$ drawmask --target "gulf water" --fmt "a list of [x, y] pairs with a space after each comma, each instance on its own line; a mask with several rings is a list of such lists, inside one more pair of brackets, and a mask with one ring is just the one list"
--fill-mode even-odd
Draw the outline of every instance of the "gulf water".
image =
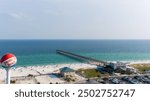
[[45, 65], [49, 64], [68, 63], [72, 63], [81, 62], [61, 55], [60, 54], [56, 54], [56, 50], [63, 50], [79, 54], [85, 56], [86, 56], [105, 61], [145, 61], [150, 60], [150, 40], [0, 40], [0, 57], [1, 57], [6, 53], [14, 53], [17, 57], [18, 61], [17, 64], [18, 66]]

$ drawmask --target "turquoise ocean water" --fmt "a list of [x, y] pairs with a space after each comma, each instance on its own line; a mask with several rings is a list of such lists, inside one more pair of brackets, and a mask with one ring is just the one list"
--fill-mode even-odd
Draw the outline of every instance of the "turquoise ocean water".
[[0, 57], [6, 53], [14, 53], [17, 57], [18, 60], [17, 65], [20, 66], [39, 65], [55, 64], [60, 63], [69, 63], [80, 62], [78, 61], [70, 58], [57, 54], [56, 55], [56, 50], [61, 49], [59, 50], [64, 50], [76, 53], [82, 55], [102, 60], [107, 61], [141, 61], [150, 60], [150, 40], [0, 40]]

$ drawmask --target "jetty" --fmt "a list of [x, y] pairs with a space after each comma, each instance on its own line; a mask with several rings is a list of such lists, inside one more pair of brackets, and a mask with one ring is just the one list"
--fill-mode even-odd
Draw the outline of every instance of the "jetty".
[[107, 62], [99, 60], [89, 57], [83, 56], [70, 52], [69, 52], [62, 50], [56, 50], [56, 53], [66, 56], [76, 59], [80, 60], [81, 61], [87, 62], [87, 63], [100, 66], [104, 66], [108, 63]]

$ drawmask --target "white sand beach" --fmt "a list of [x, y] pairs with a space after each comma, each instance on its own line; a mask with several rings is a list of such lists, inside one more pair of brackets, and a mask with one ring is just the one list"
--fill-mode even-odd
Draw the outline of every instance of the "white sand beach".
[[[88, 69], [97, 68], [97, 66], [95, 65], [93, 65], [85, 63], [72, 63], [70, 64], [59, 64], [51, 65], [35, 66], [18, 67], [15, 70], [13, 69], [10, 70], [10, 76], [12, 81], [15, 81], [15, 84], [54, 84], [58, 83], [59, 84], [66, 83], [64, 84], [69, 83], [67, 82], [61, 77], [56, 76], [55, 74], [60, 74], [60, 68], [67, 67], [68, 67], [74, 70], [77, 70], [82, 68], [83, 69]], [[0, 84], [4, 84], [5, 82], [6, 77], [6, 73], [5, 69], [0, 68]], [[133, 61], [129, 62], [123, 62], [128, 64], [126, 65], [137, 64], [150, 64], [150, 61]], [[75, 75], [78, 81], [81, 81], [87, 79], [79, 75]]]
[[[13, 80], [15, 79], [16, 83], [21, 84], [34, 84], [39, 82], [43, 84], [54, 83], [63, 83], [66, 82], [61, 79], [56, 77], [55, 78], [53, 77], [48, 76], [52, 73], [58, 73], [60, 72], [59, 69], [65, 67], [69, 67], [74, 70], [77, 70], [81, 68], [96, 68], [96, 66], [94, 65], [92, 65], [84, 63], [73, 63], [71, 64], [62, 64], [52, 65], [36, 66], [19, 67], [18, 66], [15, 70], [11, 69], [10, 72], [10, 76], [12, 81]], [[0, 71], [0, 83], [5, 83], [6, 73], [6, 71], [5, 70], [1, 68]], [[29, 75], [31, 76], [31, 75], [35, 77], [28, 77]]]

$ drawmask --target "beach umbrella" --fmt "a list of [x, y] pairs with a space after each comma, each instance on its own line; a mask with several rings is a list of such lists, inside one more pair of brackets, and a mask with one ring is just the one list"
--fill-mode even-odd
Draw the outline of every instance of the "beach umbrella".
[[5, 54], [1, 59], [0, 62], [2, 66], [6, 71], [6, 83], [9, 84], [10, 84], [10, 71], [8, 71], [12, 68], [14, 68], [17, 62], [17, 59], [15, 55], [11, 53], [9, 53]]

